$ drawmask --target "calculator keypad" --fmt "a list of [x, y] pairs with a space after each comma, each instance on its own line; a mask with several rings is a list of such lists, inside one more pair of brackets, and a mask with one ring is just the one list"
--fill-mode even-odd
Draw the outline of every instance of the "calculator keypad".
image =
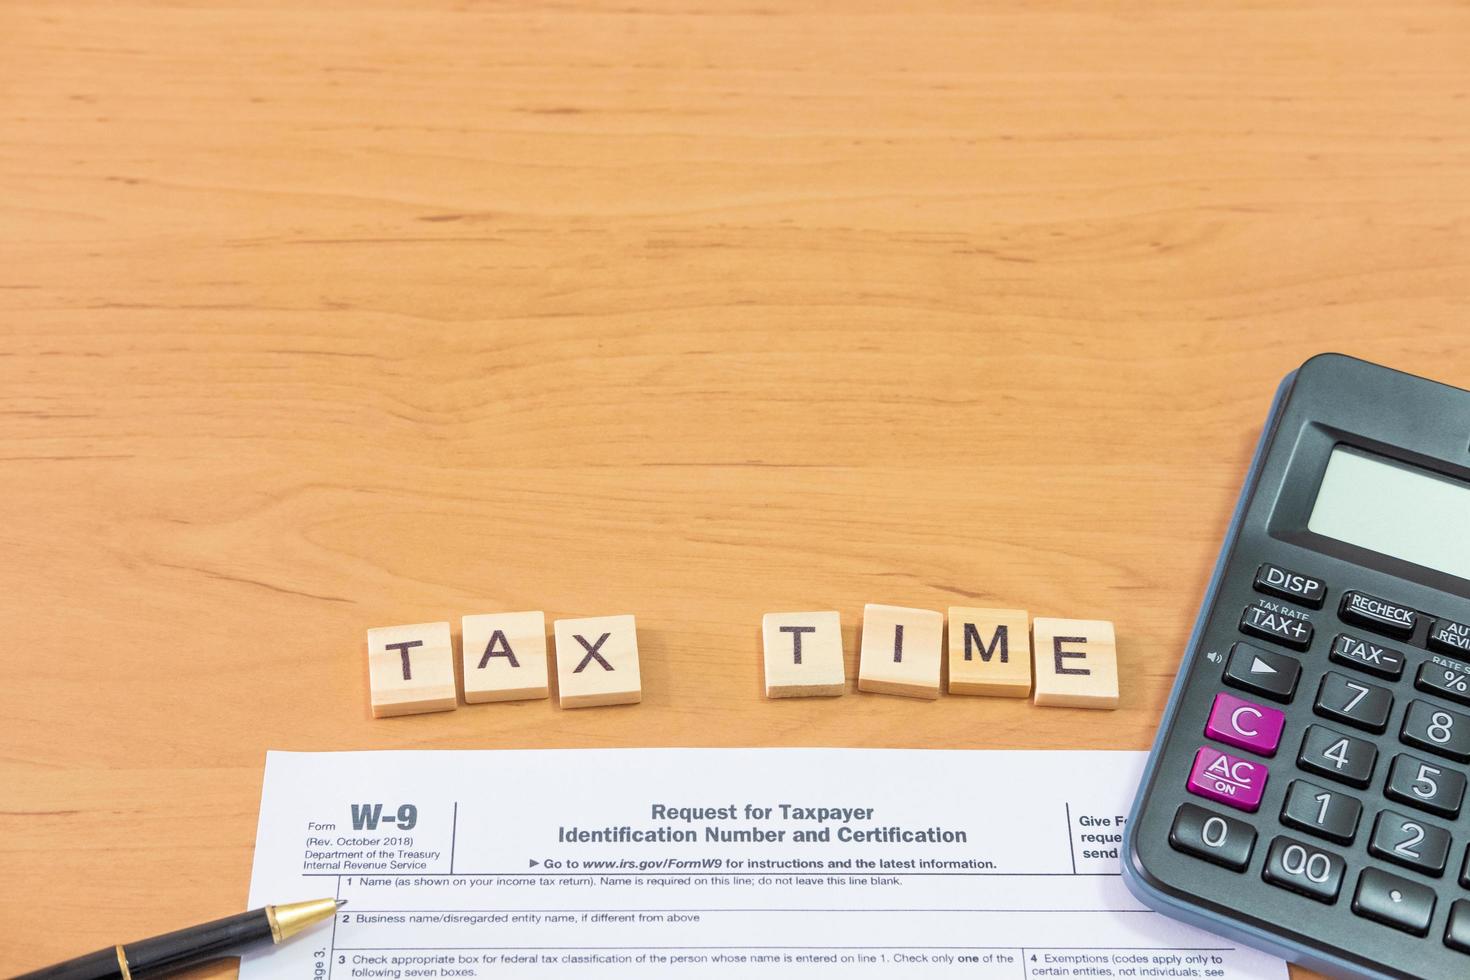
[[1375, 868], [1367, 868], [1361, 872], [1352, 905], [1353, 911], [1359, 915], [1420, 936], [1427, 935], [1437, 898], [1431, 888]]
[[1462, 657], [1470, 657], [1470, 624], [1441, 619], [1435, 622], [1427, 637], [1427, 645], [1430, 650]]
[[1264, 881], [1328, 904], [1334, 903], [1340, 891], [1345, 870], [1345, 862], [1340, 856], [1311, 844], [1281, 836], [1274, 839], [1269, 849], [1262, 874]]
[[1393, 759], [1384, 791], [1387, 797], [1443, 817], [1452, 818], [1458, 816], [1466, 786], [1466, 775], [1437, 760], [1432, 762], [1409, 754], [1400, 754]]
[[1233, 645], [1224, 674], [1225, 683], [1284, 703], [1292, 700], [1301, 672], [1301, 663], [1293, 657], [1267, 650], [1242, 642], [1238, 642]]
[[1297, 761], [1302, 768], [1360, 788], [1366, 787], [1371, 780], [1377, 757], [1377, 750], [1373, 743], [1324, 726], [1314, 725], [1307, 729]]
[[1400, 735], [1403, 742], [1461, 762], [1470, 761], [1470, 717], [1421, 700], [1415, 700], [1408, 705]]
[[1369, 844], [1369, 851], [1376, 856], [1436, 877], [1443, 874], [1450, 846], [1450, 834], [1443, 829], [1426, 823], [1419, 817], [1406, 815], [1392, 810], [1384, 810], [1377, 817]]
[[1304, 780], [1294, 780], [1290, 785], [1280, 818], [1283, 824], [1344, 844], [1352, 843], [1362, 812], [1362, 804], [1356, 799], [1338, 790], [1332, 789]]
[[[1353, 916], [1416, 936], [1429, 937], [1442, 895], [1434, 878], [1470, 889], [1470, 846], [1434, 821], [1457, 821], [1465, 810], [1470, 756], [1470, 715], [1450, 706], [1470, 708], [1470, 625], [1416, 611], [1391, 600], [1356, 590], [1343, 591], [1336, 616], [1350, 631], [1335, 633], [1330, 643], [1314, 648], [1314, 623], [1299, 607], [1320, 610], [1327, 604], [1328, 584], [1309, 574], [1267, 562], [1258, 567], [1250, 587], [1265, 597], [1245, 606], [1236, 628], [1252, 640], [1230, 644], [1203, 730], [1204, 738], [1242, 752], [1241, 756], [1198, 744], [1186, 787], [1190, 793], [1240, 812], [1236, 817], [1188, 801], [1178, 807], [1168, 836], [1172, 849], [1237, 873], [1258, 861], [1263, 882], [1332, 906], [1349, 890]], [[1270, 772], [1263, 758], [1275, 758], [1287, 735], [1297, 750], [1294, 773], [1273, 808], [1258, 817]], [[1470, 955], [1470, 898], [1444, 899], [1450, 904], [1442, 938], [1444, 946]], [[1296, 701], [1306, 668], [1311, 714], [1321, 721], [1304, 724]], [[1358, 630], [1403, 641], [1398, 647], [1386, 645]], [[1271, 841], [1262, 858], [1253, 858], [1261, 834]], [[1394, 865], [1400, 873], [1369, 865], [1366, 857]], [[1306, 836], [1270, 835], [1274, 825]], [[1385, 749], [1386, 772], [1379, 776], [1379, 749]]]
[[1417, 626], [1417, 612], [1394, 602], [1356, 591], [1350, 591], [1344, 594], [1338, 610], [1341, 620], [1387, 635], [1403, 639], [1409, 638]]
[[1258, 568], [1253, 584], [1256, 591], [1284, 599], [1315, 609], [1320, 609], [1324, 603], [1326, 588], [1322, 580], [1266, 562]]
[[1415, 686], [1418, 690], [1439, 696], [1461, 705], [1470, 706], [1470, 664], [1440, 656], [1432, 656], [1421, 665], [1416, 675]]
[[1281, 711], [1243, 699], [1222, 691], [1216, 695], [1205, 730], [1206, 736], [1233, 746], [1250, 750], [1266, 756], [1274, 755], [1279, 744], [1285, 717]]
[[1254, 603], [1243, 610], [1239, 626], [1240, 630], [1244, 633], [1298, 650], [1306, 650], [1310, 645], [1313, 634], [1313, 627], [1310, 621], [1283, 613], [1262, 603]]
[[1347, 634], [1339, 634], [1334, 640], [1328, 656], [1333, 662], [1391, 680], [1396, 680], [1403, 674], [1405, 659], [1401, 652], [1384, 647], [1372, 641]]
[[1451, 909], [1444, 938], [1445, 945], [1464, 953], [1470, 953], [1470, 900], [1462, 900], [1454, 901]]
[[1176, 849], [1230, 869], [1238, 871], [1244, 870], [1248, 863], [1256, 841], [1256, 831], [1246, 822], [1216, 813], [1194, 804], [1185, 803], [1179, 807], [1169, 835], [1170, 844]]
[[1376, 733], [1381, 733], [1386, 729], [1389, 715], [1393, 705], [1393, 696], [1388, 689], [1346, 676], [1330, 670], [1322, 678], [1313, 707], [1315, 714]]
[[1257, 810], [1269, 775], [1269, 769], [1263, 764], [1244, 759], [1204, 746], [1197, 751], [1187, 786], [1188, 790], [1195, 794], [1232, 807], [1250, 812]]

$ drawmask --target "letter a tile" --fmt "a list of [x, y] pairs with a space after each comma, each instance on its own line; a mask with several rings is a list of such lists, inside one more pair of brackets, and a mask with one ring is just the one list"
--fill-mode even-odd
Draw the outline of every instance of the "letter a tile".
[[439, 622], [372, 629], [367, 631], [370, 691], [372, 715], [377, 718], [454, 709], [458, 706], [452, 659], [453, 651], [449, 622]]
[[1026, 610], [950, 607], [948, 611], [948, 693], [953, 694], [1024, 698], [1031, 694], [1032, 670], [1029, 618]]
[[941, 656], [944, 616], [937, 611], [873, 604], [865, 605], [860, 651], [858, 690], [936, 700], [940, 692]]
[[554, 626], [560, 707], [571, 708], [636, 703], [641, 702], [641, 681], [634, 615], [556, 621]]
[[1033, 703], [1037, 705], [1109, 709], [1117, 708], [1119, 701], [1118, 671], [1114, 627], [1111, 622], [1049, 618], [1036, 618], [1033, 624], [1033, 646], [1035, 662], [1035, 693]]
[[465, 701], [471, 703], [548, 698], [548, 671], [544, 613], [537, 611], [464, 616], [462, 632], [462, 655]]
[[765, 613], [762, 624], [766, 694], [767, 698], [777, 698], [844, 695], [846, 689], [844, 658], [839, 614], [834, 612]]

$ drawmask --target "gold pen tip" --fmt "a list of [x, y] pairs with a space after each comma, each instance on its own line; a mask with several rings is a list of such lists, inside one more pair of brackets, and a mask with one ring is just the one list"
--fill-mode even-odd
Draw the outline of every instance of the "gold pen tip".
[[344, 905], [349, 901], [345, 899], [337, 899], [336, 904], [339, 908]]
[[273, 942], [279, 943], [330, 917], [340, 907], [341, 901], [333, 898], [324, 898], [310, 901], [270, 906], [266, 906], [266, 914], [271, 926]]

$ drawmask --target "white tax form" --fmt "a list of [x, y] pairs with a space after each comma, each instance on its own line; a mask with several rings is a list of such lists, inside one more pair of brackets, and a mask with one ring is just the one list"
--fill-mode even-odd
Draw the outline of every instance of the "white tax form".
[[269, 754], [253, 869], [250, 907], [335, 895], [348, 901], [331, 924], [245, 958], [241, 978], [544, 978], [965, 976], [997, 980], [1098, 977], [1287, 980], [1283, 961], [1172, 921], [1137, 904], [1118, 878], [1120, 837], [1144, 753], [806, 749], [639, 749], [631, 750], [424, 751]]

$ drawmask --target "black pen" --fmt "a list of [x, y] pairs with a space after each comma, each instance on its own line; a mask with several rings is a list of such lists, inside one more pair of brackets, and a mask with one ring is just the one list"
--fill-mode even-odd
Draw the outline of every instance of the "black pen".
[[146, 980], [213, 959], [237, 954], [246, 946], [269, 939], [278, 944], [316, 923], [329, 918], [346, 900], [326, 899], [269, 906], [126, 945], [121, 944], [19, 976], [14, 980]]

